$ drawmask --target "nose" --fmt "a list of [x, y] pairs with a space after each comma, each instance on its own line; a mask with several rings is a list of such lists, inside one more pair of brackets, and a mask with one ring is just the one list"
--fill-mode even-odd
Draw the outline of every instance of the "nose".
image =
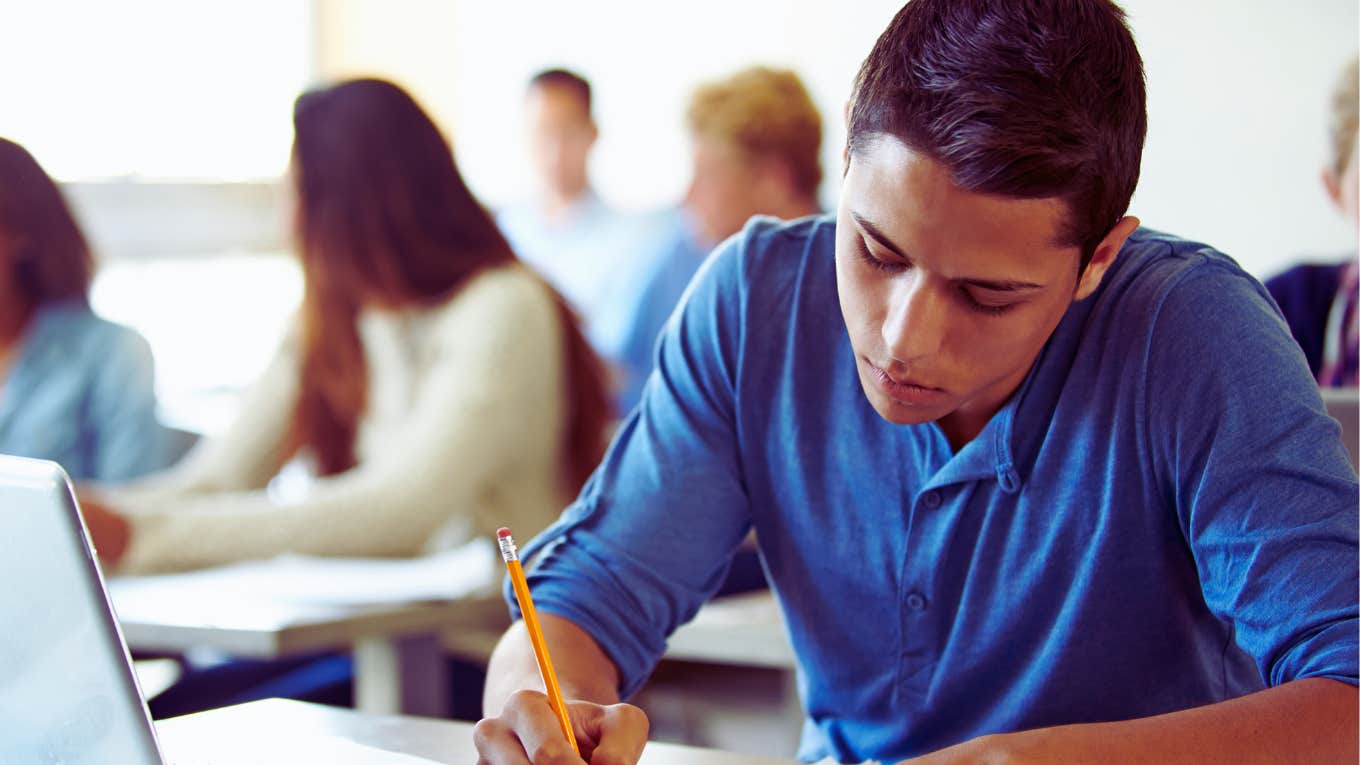
[[947, 298], [939, 287], [922, 276], [899, 280], [899, 286], [890, 297], [890, 304], [881, 329], [886, 348], [894, 360], [908, 362], [930, 357], [940, 351], [947, 333], [949, 320]]

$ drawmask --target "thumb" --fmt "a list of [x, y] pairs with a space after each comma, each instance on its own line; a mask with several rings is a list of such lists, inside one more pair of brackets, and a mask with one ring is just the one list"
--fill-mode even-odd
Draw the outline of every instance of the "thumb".
[[649, 730], [649, 722], [644, 712], [638, 707], [628, 704], [617, 704], [608, 706], [591, 705], [590, 709], [583, 709], [581, 718], [572, 715], [583, 757], [593, 765], [636, 765], [646, 744]]

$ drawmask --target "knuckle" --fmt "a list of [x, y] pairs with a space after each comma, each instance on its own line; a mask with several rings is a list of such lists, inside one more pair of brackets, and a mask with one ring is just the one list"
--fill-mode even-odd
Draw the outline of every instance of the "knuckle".
[[498, 719], [492, 718], [484, 718], [476, 723], [473, 727], [473, 737], [474, 743], [479, 750], [489, 743], [503, 730], [504, 726]]
[[528, 689], [521, 689], [510, 695], [506, 702], [506, 706], [517, 708], [521, 708], [543, 702], [545, 696], [540, 692]]
[[649, 730], [650, 723], [649, 719], [643, 710], [636, 706], [629, 704], [617, 704], [613, 709], [620, 722], [630, 727], [638, 727], [645, 731]]
[[565, 743], [553, 740], [543, 742], [530, 753], [530, 760], [535, 765], [569, 765], [572, 754], [571, 750]]

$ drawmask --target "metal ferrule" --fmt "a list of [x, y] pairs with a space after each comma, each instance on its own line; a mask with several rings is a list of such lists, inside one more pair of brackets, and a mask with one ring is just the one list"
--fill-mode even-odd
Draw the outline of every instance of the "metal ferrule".
[[497, 539], [504, 562], [509, 562], [517, 559], [517, 550], [512, 535]]

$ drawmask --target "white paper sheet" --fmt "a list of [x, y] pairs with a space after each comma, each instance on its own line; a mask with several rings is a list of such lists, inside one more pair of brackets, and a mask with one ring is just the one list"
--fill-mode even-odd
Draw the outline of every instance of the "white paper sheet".
[[208, 761], [199, 756], [186, 759], [177, 758], [171, 751], [168, 761], [171, 765], [299, 765], [305, 763], [325, 763], [329, 765], [437, 765], [436, 761], [359, 744], [347, 739], [332, 737], [315, 738], [305, 737], [298, 740], [271, 740], [265, 743], [257, 742], [243, 743], [236, 747], [216, 750]]
[[165, 601], [183, 599], [190, 608], [193, 601], [203, 602], [205, 593], [212, 593], [210, 605], [215, 608], [234, 601], [250, 603], [254, 610], [267, 609], [269, 603], [318, 607], [341, 607], [456, 599], [491, 589], [499, 580], [498, 556], [490, 542], [478, 540], [451, 551], [409, 559], [347, 559], [289, 555], [182, 574], [137, 577], [115, 577], [109, 581], [110, 592], [119, 615], [135, 613], [146, 599], [153, 599], [156, 610], [163, 610]]

